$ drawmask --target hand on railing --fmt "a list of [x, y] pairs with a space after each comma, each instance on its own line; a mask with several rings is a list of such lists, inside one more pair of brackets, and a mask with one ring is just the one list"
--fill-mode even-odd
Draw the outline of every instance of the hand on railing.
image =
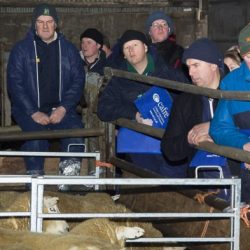
[[205, 141], [213, 142], [212, 138], [209, 135], [209, 130], [210, 122], [206, 122], [194, 126], [189, 132], [187, 137], [188, 141], [188, 143], [194, 145], [198, 145], [200, 142]]

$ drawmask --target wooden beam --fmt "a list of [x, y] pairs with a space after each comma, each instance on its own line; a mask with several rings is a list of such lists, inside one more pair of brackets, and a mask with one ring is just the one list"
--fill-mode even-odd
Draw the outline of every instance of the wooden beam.
[[160, 78], [149, 76], [141, 75], [136, 73], [132, 73], [125, 71], [110, 68], [106, 67], [105, 70], [105, 76], [109, 78], [113, 76], [119, 77], [132, 80], [142, 82], [151, 85], [162, 87], [167, 89], [171, 89], [194, 94], [207, 96], [213, 98], [221, 99], [222, 98], [226, 99], [239, 100], [250, 100], [250, 92], [248, 91], [226, 91], [216, 90], [208, 88], [195, 86], [196, 85], [184, 83], [176, 81], [168, 80]]
[[11, 132], [5, 133], [1, 133], [0, 136], [0, 140], [1, 142], [8, 141], [6, 142], [13, 141], [27, 140], [44, 139], [54, 139], [59, 138], [80, 137], [90, 137], [103, 136], [105, 131], [104, 132], [104, 128], [94, 129], [84, 128], [86, 129], [77, 129], [57, 130], [44, 131], [32, 132], [15, 132], [9, 133]]

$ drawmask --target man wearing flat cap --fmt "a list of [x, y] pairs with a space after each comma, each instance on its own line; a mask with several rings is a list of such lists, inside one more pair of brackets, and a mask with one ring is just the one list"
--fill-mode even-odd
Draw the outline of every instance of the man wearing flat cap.
[[[216, 110], [214, 117], [211, 123], [210, 132], [211, 136], [217, 144], [238, 148], [246, 151], [250, 151], [250, 101], [245, 101], [221, 99]], [[239, 32], [238, 43], [243, 61], [240, 66], [225, 77], [220, 85], [220, 89], [227, 91], [250, 91], [250, 24], [248, 24]], [[242, 163], [241, 166], [238, 166], [239, 174], [242, 180], [242, 200], [250, 204], [250, 163]]]
[[[207, 140], [211, 141], [211, 137], [209, 135], [210, 122], [213, 116], [217, 101], [211, 98], [205, 96], [188, 93], [183, 93], [175, 99], [171, 111], [168, 124], [161, 142], [162, 151], [167, 158], [173, 161], [179, 161], [187, 158], [189, 165], [197, 153], [197, 149], [193, 147], [203, 141]], [[194, 85], [211, 89], [217, 89], [224, 72], [223, 56], [214, 42], [206, 38], [201, 38], [190, 45], [184, 52], [182, 60], [188, 67], [190, 76]]]
[[[13, 118], [23, 131], [39, 131], [81, 128], [83, 127], [80, 117], [76, 114], [75, 109], [83, 91], [85, 76], [82, 61], [78, 51], [74, 45], [65, 39], [61, 33], [57, 32], [58, 24], [58, 16], [55, 8], [48, 4], [40, 4], [34, 8], [32, 20], [32, 25], [25, 38], [17, 43], [13, 48], [10, 54], [7, 70], [7, 75], [8, 89], [11, 100]], [[44, 175], [44, 157], [25, 157], [27, 174], [34, 175]], [[59, 165], [60, 174], [67, 175], [78, 175], [80, 171], [80, 160], [73, 158], [71, 159], [62, 159]], [[24, 143], [22, 147], [22, 151], [48, 151], [48, 140], [31, 140]], [[83, 138], [65, 138], [60, 140], [62, 151], [67, 151], [70, 144], [83, 144]], [[78, 151], [80, 147], [71, 147], [69, 151]]]

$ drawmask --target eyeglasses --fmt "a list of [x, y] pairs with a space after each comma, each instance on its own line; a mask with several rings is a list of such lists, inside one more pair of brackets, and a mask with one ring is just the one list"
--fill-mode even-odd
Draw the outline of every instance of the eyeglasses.
[[49, 26], [50, 24], [50, 26], [54, 24], [55, 23], [54, 20], [44, 21], [38, 19], [37, 21], [36, 19], [36, 24], [39, 26], [45, 26], [43, 25]]
[[168, 28], [168, 24], [165, 22], [163, 23], [154, 23], [151, 25], [152, 29], [160, 29], [160, 28], [164, 29]]

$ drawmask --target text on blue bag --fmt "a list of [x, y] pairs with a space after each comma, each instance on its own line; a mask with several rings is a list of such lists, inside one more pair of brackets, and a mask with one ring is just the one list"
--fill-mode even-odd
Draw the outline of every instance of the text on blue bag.
[[140, 97], [135, 100], [135, 104], [137, 108], [141, 114], [144, 119], [152, 119], [153, 123], [153, 127], [161, 128], [165, 128], [167, 125], [168, 120], [170, 113], [172, 105], [172, 99], [170, 95], [167, 90], [164, 89], [159, 87], [152, 87]]

